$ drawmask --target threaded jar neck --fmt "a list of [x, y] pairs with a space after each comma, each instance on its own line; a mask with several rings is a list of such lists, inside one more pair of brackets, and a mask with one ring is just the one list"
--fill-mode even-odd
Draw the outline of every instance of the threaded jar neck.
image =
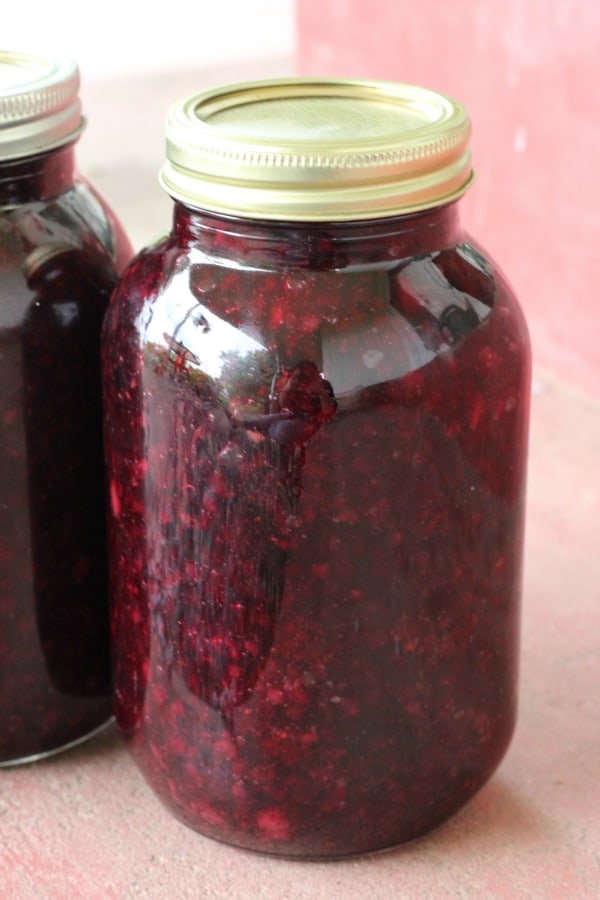
[[389, 258], [391, 265], [397, 265], [399, 259], [429, 253], [457, 243], [462, 233], [457, 202], [423, 211], [389, 218], [352, 222], [315, 223], [258, 221], [218, 216], [194, 210], [177, 201], [174, 208], [173, 225], [174, 237], [181, 246], [199, 244], [207, 256], [222, 259], [230, 257], [238, 264], [267, 265], [271, 267], [322, 270], [374, 263], [380, 264]]
[[75, 172], [74, 146], [69, 145], [35, 156], [0, 162], [0, 207], [9, 207], [36, 201], [46, 201], [73, 187]]

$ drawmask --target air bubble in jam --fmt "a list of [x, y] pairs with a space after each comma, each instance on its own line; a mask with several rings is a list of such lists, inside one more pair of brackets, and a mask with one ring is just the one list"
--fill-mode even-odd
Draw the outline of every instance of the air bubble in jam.
[[[119, 486], [120, 514], [111, 518], [112, 606], [117, 720], [148, 783], [180, 820], [209, 836], [251, 849], [294, 857], [339, 857], [388, 847], [427, 831], [457, 811], [488, 779], [505, 753], [515, 721], [520, 579], [529, 383], [529, 347], [522, 315], [502, 275], [464, 236], [452, 205], [391, 222], [305, 226], [224, 221], [176, 205], [174, 233], [133, 260], [112, 301], [104, 330], [105, 434], [110, 478]], [[211, 330], [194, 325], [204, 316]]]

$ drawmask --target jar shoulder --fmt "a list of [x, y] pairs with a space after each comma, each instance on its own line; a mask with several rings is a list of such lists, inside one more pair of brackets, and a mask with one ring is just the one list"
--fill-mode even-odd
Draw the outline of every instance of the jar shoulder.
[[85, 221], [88, 227], [98, 234], [102, 244], [110, 254], [116, 272], [120, 275], [134, 255], [134, 251], [125, 229], [110, 205], [93, 184], [83, 176], [77, 175], [74, 187], [80, 209], [84, 212]]
[[69, 246], [83, 249], [95, 247], [97, 252], [112, 259], [122, 258], [121, 267], [132, 254], [131, 247], [120, 224], [109, 206], [88, 181], [78, 176], [69, 188], [51, 197], [0, 207], [0, 240], [4, 264], [13, 257], [17, 260], [20, 252], [26, 254], [31, 249], [41, 245], [63, 243]]
[[[411, 345], [412, 364], [424, 364], [428, 359], [458, 343], [490, 319], [497, 332], [528, 346], [529, 339], [523, 314], [514, 292], [494, 258], [475, 240], [463, 233], [452, 244], [397, 259], [386, 253], [359, 262], [336, 255], [328, 266], [323, 258], [320, 265], [281, 264], [284, 256], [266, 258], [262, 250], [254, 258], [241, 254], [239, 260], [230, 246], [225, 257], [199, 241], [190, 244], [178, 243], [176, 234], [165, 235], [136, 256], [121, 278], [111, 306], [112, 328], [132, 327], [143, 343], [149, 322], [155, 330], [157, 311], [166, 330], [179, 333], [188, 320], [215, 317], [233, 328], [251, 332], [265, 347], [277, 347], [286, 359], [296, 343], [306, 345], [309, 333], [318, 332], [341, 340], [364, 332], [366, 337], [382, 330], [400, 334], [403, 345]], [[206, 335], [194, 328], [193, 341], [202, 343]]]
[[152, 306], [162, 295], [172, 276], [182, 252], [174, 246], [168, 234], [160, 236], [152, 243], [138, 251], [129, 261], [120, 275], [118, 283], [112, 295], [105, 325], [107, 331], [123, 327], [126, 323], [133, 324], [143, 308]]
[[0, 209], [0, 330], [13, 331], [29, 318], [33, 308], [46, 303], [54, 305], [60, 300], [80, 306], [94, 300], [97, 294], [106, 302], [106, 294], [114, 287], [118, 273], [133, 253], [124, 231], [110, 210], [83, 179], [54, 197]]
[[531, 341], [524, 308], [522, 301], [500, 263], [492, 253], [473, 236], [467, 234], [466, 241], [473, 250], [485, 263], [492, 273], [495, 291], [495, 304], [498, 310], [509, 310], [511, 315], [510, 326], [514, 332], [515, 337], [519, 339], [526, 355], [531, 356]]

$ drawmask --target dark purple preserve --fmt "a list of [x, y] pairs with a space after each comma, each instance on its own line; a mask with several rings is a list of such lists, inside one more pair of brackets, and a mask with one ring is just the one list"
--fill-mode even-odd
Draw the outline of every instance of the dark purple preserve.
[[100, 364], [100, 333], [104, 312], [119, 272], [131, 256], [130, 246], [113, 216], [90, 186], [75, 174], [73, 143], [81, 129], [77, 68], [72, 61], [0, 52], [0, 442], [0, 765], [31, 760], [63, 748], [93, 732], [111, 717], [110, 671]]
[[386, 848], [429, 830], [459, 809], [488, 779], [507, 750], [515, 722], [529, 382], [529, 345], [523, 316], [501, 272], [460, 226], [457, 200], [470, 182], [469, 121], [462, 107], [445, 97], [406, 85], [287, 80], [220, 89], [175, 104], [167, 121], [168, 157], [161, 181], [176, 200], [172, 232], [131, 262], [110, 305], [104, 332], [105, 435], [109, 475], [114, 681], [117, 720], [149, 785], [180, 820], [205, 834], [242, 847], [294, 857], [338, 857]]

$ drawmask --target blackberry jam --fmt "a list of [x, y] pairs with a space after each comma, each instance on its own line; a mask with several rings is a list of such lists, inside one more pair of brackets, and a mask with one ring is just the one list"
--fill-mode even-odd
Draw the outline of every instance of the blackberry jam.
[[77, 67], [68, 59], [47, 59], [0, 51], [0, 371], [3, 383], [0, 404], [0, 765], [26, 761], [52, 753], [84, 738], [112, 717], [110, 674], [100, 363], [100, 334], [103, 315], [120, 271], [131, 256], [130, 246], [114, 216], [85, 180], [76, 174], [73, 144], [82, 128]]
[[457, 811], [489, 779], [507, 749], [515, 723], [529, 383], [529, 347], [526, 327], [515, 297], [497, 266], [460, 225], [458, 199], [470, 183], [469, 120], [459, 103], [411, 86], [338, 81], [288, 80], [222, 88], [175, 104], [167, 121], [167, 158], [161, 180], [175, 201], [172, 231], [139, 254], [126, 270], [108, 308], [103, 343], [106, 448], [109, 477], [109, 545], [116, 718], [134, 757], [156, 795], [181, 821], [211, 837], [250, 849], [300, 858], [338, 857], [386, 848], [424, 833]]

